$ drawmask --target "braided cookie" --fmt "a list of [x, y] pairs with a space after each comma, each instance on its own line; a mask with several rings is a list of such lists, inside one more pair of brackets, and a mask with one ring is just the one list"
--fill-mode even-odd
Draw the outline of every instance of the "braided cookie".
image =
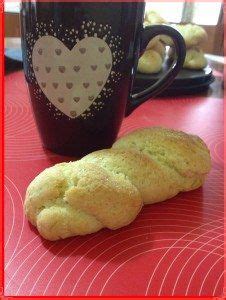
[[[208, 38], [207, 34], [204, 28], [198, 25], [192, 24], [172, 24], [171, 26], [177, 30], [178, 30], [184, 39], [186, 46], [187, 49], [193, 47], [201, 46], [205, 44], [207, 42]], [[171, 38], [167, 36], [161, 34], [160, 39], [164, 44], [171, 46], [173, 46], [173, 42]]]
[[147, 11], [145, 14], [144, 21], [150, 25], [159, 24], [163, 24], [167, 23], [165, 19], [160, 16], [156, 11], [154, 11], [150, 10], [152, 11]]
[[[197, 47], [195, 47], [186, 50], [186, 55], [185, 60], [183, 66], [184, 69], [200, 70], [206, 67], [207, 65], [207, 60], [202, 50]], [[175, 50], [172, 46], [169, 50], [168, 55], [170, 59], [174, 59], [175, 55]]]
[[202, 185], [208, 172], [210, 171], [211, 163], [209, 150], [203, 141], [198, 136], [186, 134], [184, 132], [158, 127], [139, 129], [119, 139], [113, 146], [114, 149], [134, 149], [147, 155], [162, 167], [167, 175], [172, 179], [173, 179], [179, 191], [187, 191], [195, 189]]
[[160, 41], [156, 41], [153, 46], [151, 43], [153, 41], [151, 40], [146, 48], [146, 51], [151, 49], [157, 52], [158, 53], [159, 53], [163, 60], [165, 57], [166, 51], [164, 46], [162, 42]]
[[165, 172], [164, 168], [148, 156], [137, 151], [132, 149], [106, 149], [104, 150], [96, 151], [84, 157], [81, 161], [97, 164], [106, 170], [112, 173], [117, 174], [123, 174], [126, 178], [130, 180], [133, 185], [138, 189], [141, 195], [144, 204], [149, 204], [162, 201], [172, 197], [176, 195], [179, 191], [178, 187], [176, 186], [174, 181]]
[[130, 224], [136, 217], [143, 205], [163, 201], [174, 196], [179, 192], [192, 190], [202, 185], [206, 176], [210, 169], [210, 156], [209, 151], [204, 142], [196, 136], [173, 130], [157, 127], [136, 130], [114, 143], [113, 148], [94, 152], [86, 156], [79, 161], [58, 164], [43, 171], [29, 185], [26, 194], [24, 207], [28, 220], [35, 226], [43, 237], [49, 240], [55, 240], [72, 236], [90, 234], [103, 228], [116, 229]]
[[198, 25], [192, 24], [187, 24], [185, 25], [179, 24], [174, 27], [181, 33], [185, 41], [186, 47], [188, 48], [196, 46], [199, 46], [207, 42], [208, 37], [206, 32], [205, 29]]
[[207, 59], [206, 59], [202, 50], [197, 48], [190, 48], [192, 49], [187, 49], [186, 54], [186, 55], [183, 67], [188, 69], [192, 69], [196, 70], [205, 68], [207, 65]]
[[35, 178], [30, 184], [27, 190], [25, 201], [25, 212], [29, 221], [35, 226], [43, 237], [49, 240], [55, 240], [77, 235], [83, 235], [95, 232], [105, 227], [112, 229], [117, 229], [130, 223], [135, 219], [143, 204], [138, 190], [124, 176], [116, 175], [103, 169], [99, 165], [77, 161], [79, 162], [62, 163], [46, 169]]
[[162, 60], [161, 54], [160, 54], [154, 50], [150, 49], [147, 49], [139, 59], [138, 64], [137, 70], [141, 73], [147, 74], [158, 73], [162, 68], [163, 58]]

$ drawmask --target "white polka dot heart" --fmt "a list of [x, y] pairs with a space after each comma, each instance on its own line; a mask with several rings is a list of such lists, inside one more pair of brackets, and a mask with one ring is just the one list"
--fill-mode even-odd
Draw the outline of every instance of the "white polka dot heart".
[[76, 118], [85, 112], [92, 104], [101, 92], [105, 85], [111, 72], [112, 64], [112, 53], [107, 43], [102, 39], [95, 37], [87, 37], [81, 40], [70, 50], [58, 39], [52, 36], [43, 36], [37, 40], [34, 46], [32, 54], [32, 63], [37, 82], [44, 94], [52, 104], [64, 114], [71, 118]]

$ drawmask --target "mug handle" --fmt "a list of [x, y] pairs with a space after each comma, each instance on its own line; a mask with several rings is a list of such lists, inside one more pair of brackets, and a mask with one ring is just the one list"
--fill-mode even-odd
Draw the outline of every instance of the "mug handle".
[[166, 72], [164, 76], [151, 86], [147, 88], [140, 92], [130, 95], [130, 99], [128, 100], [126, 113], [125, 116], [130, 115], [133, 111], [135, 109], [140, 105], [151, 97], [155, 97], [156, 95], [160, 93], [171, 84], [181, 69], [183, 65], [185, 58], [186, 52], [186, 48], [184, 40], [181, 34], [175, 29], [167, 25], [152, 25], [144, 28], [141, 45], [141, 51], [144, 50], [151, 39], [158, 35], [167, 35], [173, 39], [174, 45], [176, 53], [174, 60], [168, 71]]

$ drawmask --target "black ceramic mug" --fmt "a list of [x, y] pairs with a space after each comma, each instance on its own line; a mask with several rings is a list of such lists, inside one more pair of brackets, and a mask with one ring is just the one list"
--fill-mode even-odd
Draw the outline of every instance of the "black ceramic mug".
[[[140, 2], [111, 2], [103, 3], [72, 2], [68, 3], [58, 2], [33, 2], [23, 2], [21, 6], [22, 46], [25, 75], [28, 85], [32, 105], [35, 117], [44, 147], [61, 154], [67, 155], [80, 156], [98, 149], [111, 147], [116, 138], [124, 116], [128, 116], [133, 110], [146, 100], [160, 92], [171, 83], [183, 65], [185, 54], [185, 47], [183, 39], [177, 31], [170, 27], [162, 25], [156, 25], [143, 28], [143, 20], [145, 4]], [[177, 55], [171, 67], [164, 77], [152, 86], [137, 94], [132, 94], [132, 86], [139, 56], [152, 38], [160, 34], [168, 35], [173, 39]]]

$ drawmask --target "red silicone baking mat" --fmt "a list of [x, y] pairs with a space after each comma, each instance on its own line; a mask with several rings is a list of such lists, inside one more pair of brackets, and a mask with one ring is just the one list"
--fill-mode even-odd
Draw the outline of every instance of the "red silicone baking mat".
[[200, 135], [210, 147], [212, 158], [212, 169], [203, 187], [191, 192], [181, 194], [165, 202], [145, 207], [137, 218], [131, 225], [116, 231], [104, 230], [88, 236], [71, 238], [57, 242], [49, 242], [41, 239], [37, 232], [26, 220], [23, 213], [23, 200], [27, 185], [39, 172], [55, 163], [67, 159], [42, 149], [34, 122], [22, 71], [6, 75], [5, 134], [6, 143], [5, 160], [5, 295], [208, 295], [221, 296], [223, 288], [223, 99], [195, 97], [150, 100], [137, 109], [132, 115], [124, 120], [120, 133], [122, 135], [136, 128], [155, 125], [161, 125], [179, 129]]

